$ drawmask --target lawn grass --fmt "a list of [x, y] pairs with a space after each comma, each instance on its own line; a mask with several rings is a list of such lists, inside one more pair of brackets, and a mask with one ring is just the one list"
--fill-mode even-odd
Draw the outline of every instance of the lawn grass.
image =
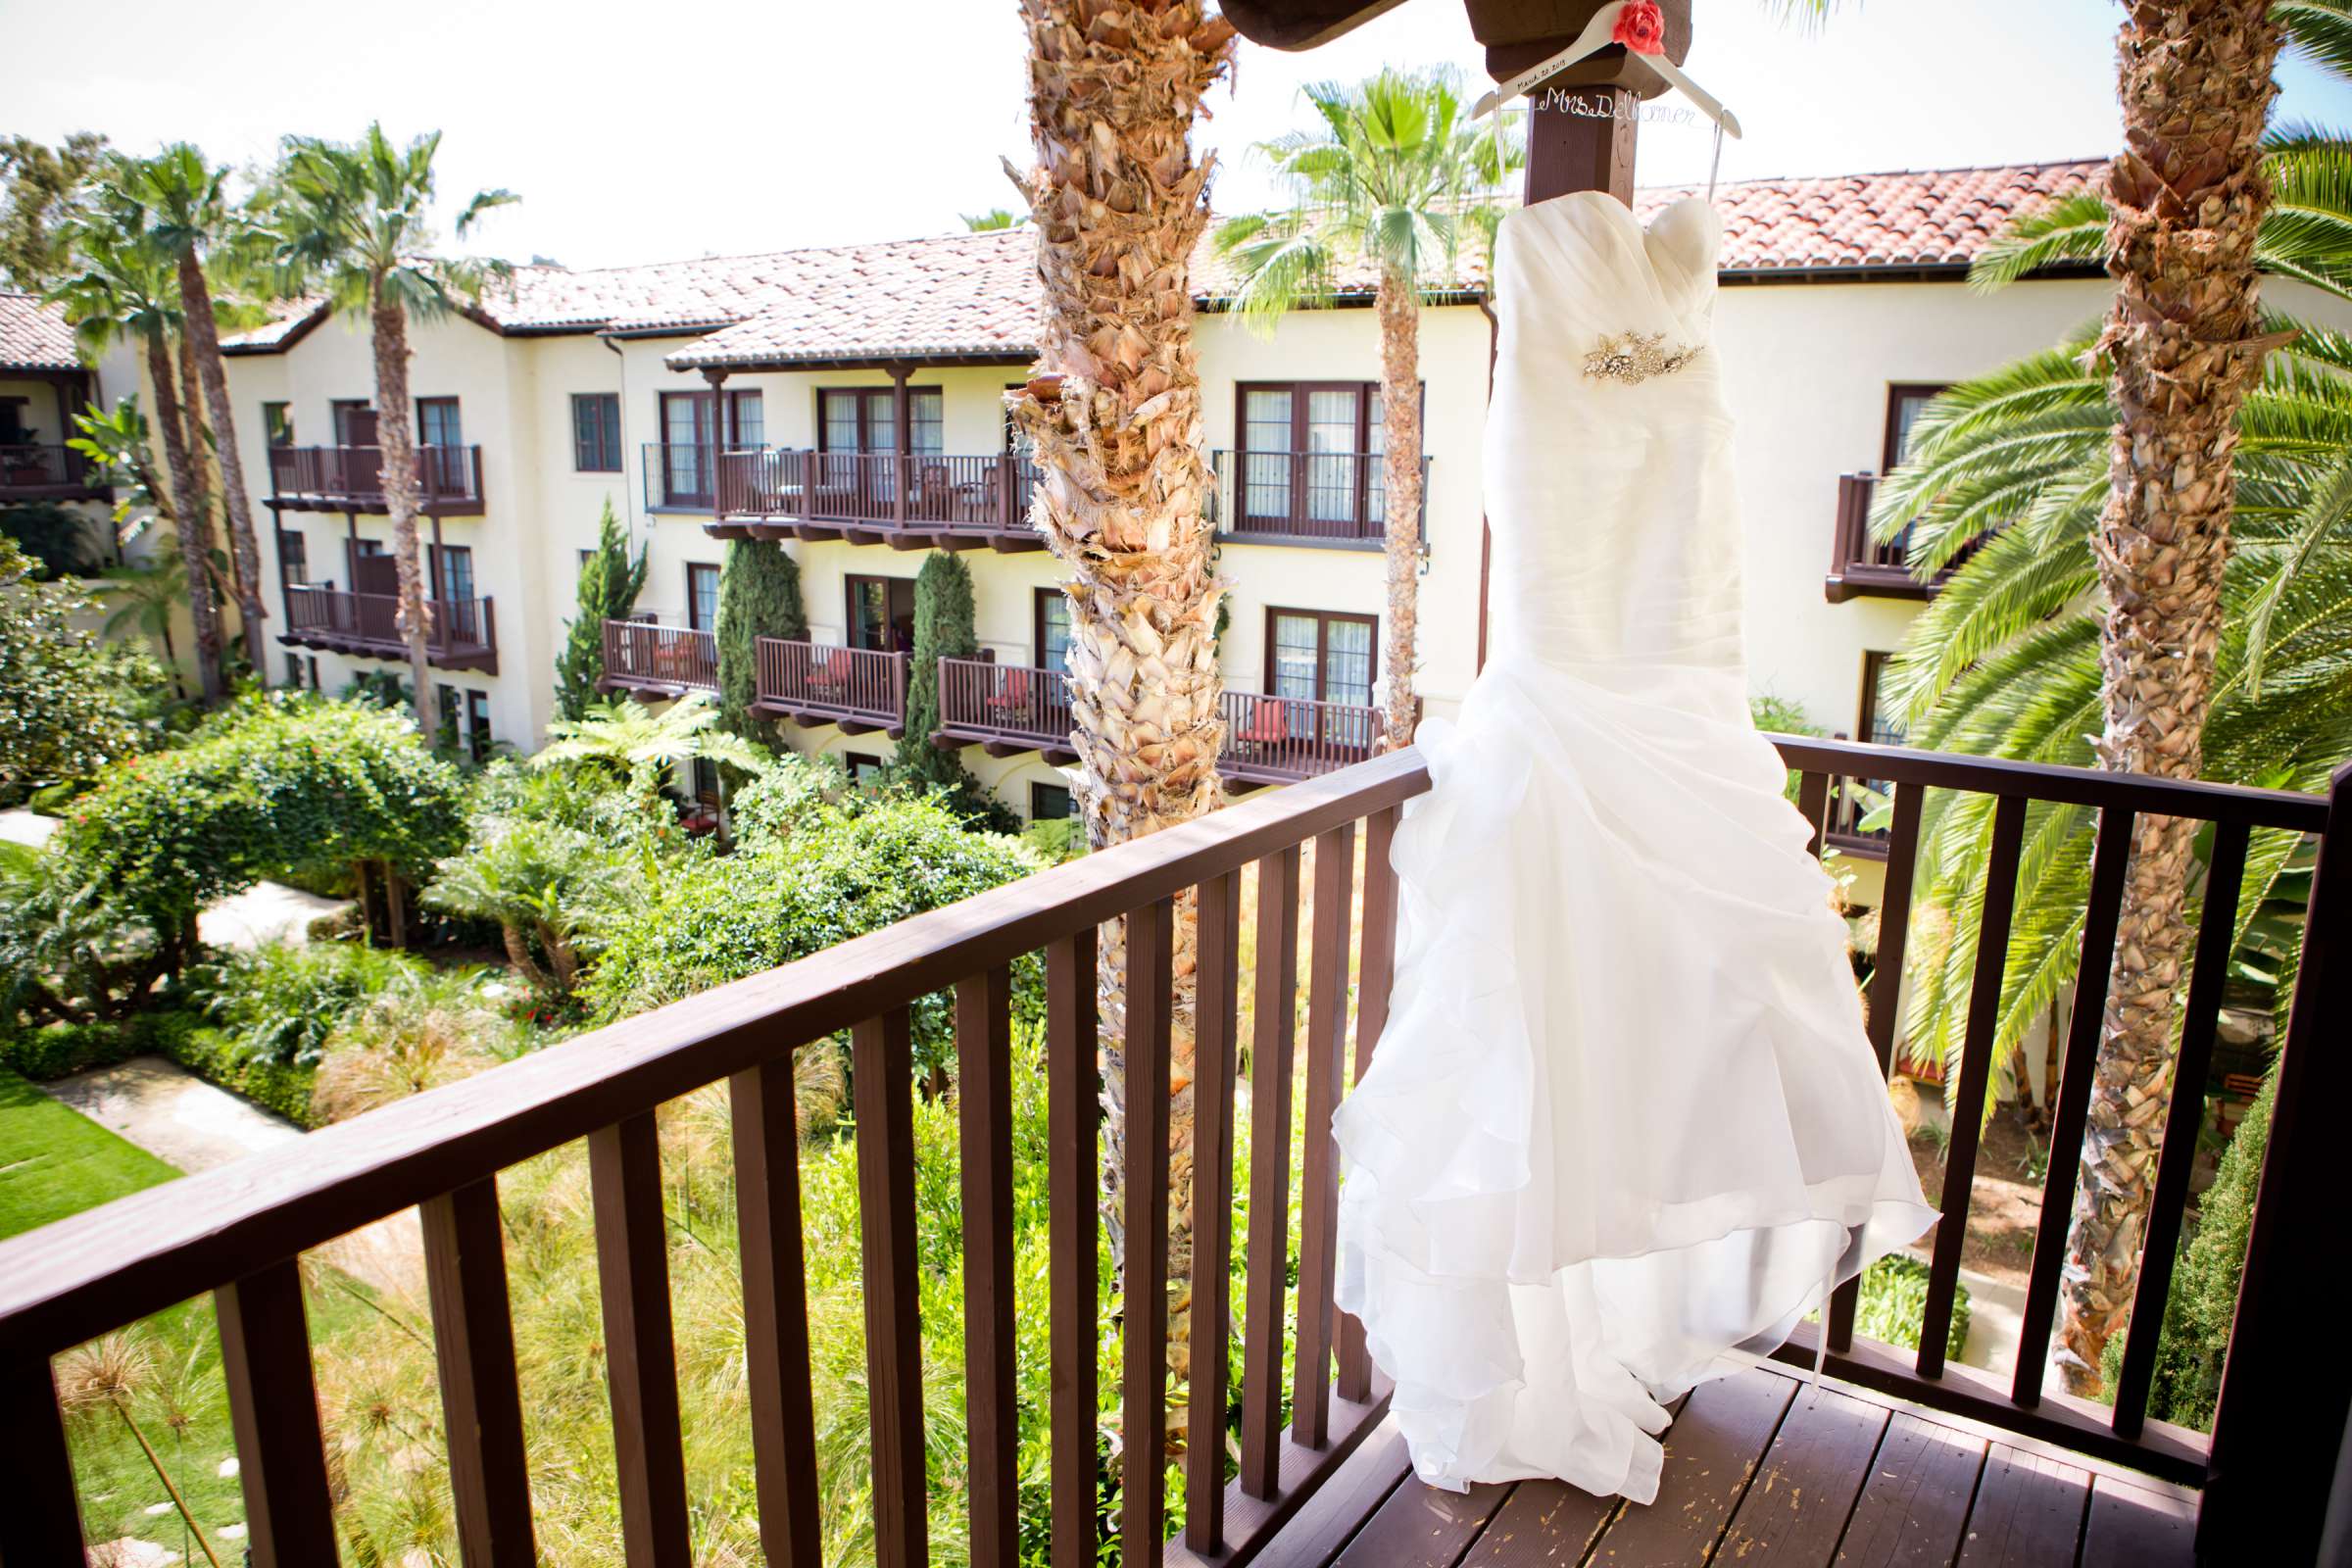
[[[226, 1564], [242, 1562], [244, 1540], [218, 1532], [242, 1523], [244, 1504], [236, 1472], [220, 1473], [234, 1449], [220, 1371], [214, 1305], [208, 1294], [159, 1312], [124, 1331], [138, 1348], [141, 1372], [129, 1410]], [[0, 1068], [0, 1237], [15, 1235], [181, 1175], [176, 1168], [126, 1142], [14, 1073]], [[95, 1544], [137, 1536], [204, 1564], [175, 1511], [150, 1512], [169, 1497], [133, 1434], [110, 1406], [77, 1413], [69, 1427], [86, 1536]], [[366, 1290], [322, 1267], [315, 1269], [308, 1303], [314, 1342], [384, 1330], [384, 1320], [365, 1301]], [[62, 1382], [71, 1380], [71, 1352], [58, 1363]]]
[[18, 1235], [66, 1216], [178, 1176], [180, 1172], [54, 1099], [18, 1074], [0, 1068], [0, 1238]]

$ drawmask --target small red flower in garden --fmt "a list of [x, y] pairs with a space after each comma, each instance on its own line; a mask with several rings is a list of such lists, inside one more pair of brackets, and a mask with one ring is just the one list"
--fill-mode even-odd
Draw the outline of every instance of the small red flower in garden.
[[1664, 40], [1663, 18], [1657, 0], [1628, 0], [1612, 31], [1612, 39], [1636, 54], [1662, 54]]

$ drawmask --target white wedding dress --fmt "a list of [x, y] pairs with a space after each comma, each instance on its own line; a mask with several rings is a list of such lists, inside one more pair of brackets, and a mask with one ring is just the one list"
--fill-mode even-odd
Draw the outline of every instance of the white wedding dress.
[[1841, 1281], [1933, 1224], [1867, 1040], [1844, 932], [1776, 752], [1750, 721], [1740, 631], [1740, 534], [1727, 413], [1710, 333], [1719, 225], [1708, 204], [1679, 202], [1648, 230], [1605, 194], [1578, 193], [1510, 214], [1494, 264], [1499, 341], [1485, 451], [1495, 619], [1490, 660], [1451, 725], [1433, 720], [1420, 733], [1435, 787], [1410, 807], [1393, 845], [1404, 909], [1394, 1011], [1364, 1079], [1342, 1104], [1341, 1305], [1362, 1321], [1420, 1478], [1436, 1487], [1549, 1476], [1642, 1502], [1656, 1495], [1667, 1399], [1772, 1350]]

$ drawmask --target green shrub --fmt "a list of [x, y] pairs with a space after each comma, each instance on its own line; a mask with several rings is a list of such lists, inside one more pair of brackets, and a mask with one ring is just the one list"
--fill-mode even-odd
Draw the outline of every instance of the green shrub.
[[599, 543], [581, 566], [576, 589], [577, 614], [567, 625], [564, 645], [558, 658], [556, 694], [559, 715], [573, 720], [583, 717], [599, 699], [598, 686], [603, 677], [603, 622], [609, 618], [627, 618], [646, 580], [649, 564], [644, 548], [631, 561], [623, 528], [607, 496], [599, 520]]
[[425, 963], [407, 954], [350, 943], [270, 943], [250, 953], [234, 953], [192, 973], [190, 998], [239, 1054], [261, 1063], [315, 1066], [328, 1038], [354, 1008], [373, 994], [421, 975]]
[[0, 533], [13, 539], [37, 564], [32, 580], [47, 581], [62, 575], [91, 576], [107, 564], [107, 552], [97, 524], [89, 516], [59, 505], [39, 502], [0, 507]]
[[[2253, 1205], [2268, 1142], [2276, 1086], [2275, 1065], [2220, 1160], [2214, 1182], [2199, 1200], [2195, 1228], [2180, 1245], [2159, 1339], [2147, 1409], [2148, 1416], [2202, 1431], [2209, 1431], [2219, 1392], [2250, 1233]], [[2129, 1334], [2112, 1335], [2102, 1352], [2102, 1399], [2111, 1403]]]
[[[1905, 1254], [1895, 1253], [1879, 1258], [1862, 1274], [1855, 1322], [1856, 1334], [1897, 1348], [1917, 1349], [1927, 1298], [1930, 1266]], [[1947, 1360], [1959, 1362], [1967, 1342], [1971, 1318], [1970, 1293], [1965, 1285], [1956, 1283], [1950, 1329], [1946, 1341]]]
[[727, 725], [738, 734], [772, 742], [772, 725], [749, 712], [757, 697], [757, 642], [761, 638], [804, 640], [808, 636], [799, 566], [781, 545], [768, 541], [737, 540], [728, 543], [723, 560], [715, 637], [721, 704]]
[[740, 849], [754, 853], [780, 847], [796, 835], [862, 812], [877, 802], [874, 796], [852, 788], [845, 766], [834, 757], [785, 754], [760, 777], [744, 786], [731, 803], [733, 829]]
[[104, 644], [79, 624], [97, 606], [75, 583], [29, 582], [33, 564], [10, 539], [0, 536], [0, 804], [11, 804], [43, 785], [89, 774], [155, 742], [164, 676], [150, 654], [134, 644]]
[[101, 1023], [62, 1024], [0, 1033], [0, 1066], [36, 1081], [48, 1081], [148, 1054], [164, 1055], [206, 1081], [239, 1095], [307, 1128], [317, 1124], [311, 1113], [312, 1068], [278, 1064], [250, 1057], [225, 1032], [207, 1026], [200, 1014], [189, 1010], [163, 1010]]
[[[659, 863], [638, 895], [612, 915], [604, 953], [580, 992], [595, 1022], [610, 1022], [796, 959], [1029, 874], [1043, 864], [1034, 852], [1014, 839], [966, 831], [951, 813], [934, 802], [882, 800], [856, 813], [811, 812], [784, 845], [747, 846], [728, 858], [699, 851]], [[941, 1073], [952, 1049], [951, 1009], [944, 995], [927, 999], [916, 1008], [917, 1056], [926, 1077]], [[1035, 1005], [1035, 956], [1015, 967], [1025, 1005]]]
[[463, 786], [457, 769], [431, 755], [407, 719], [382, 709], [282, 692], [249, 695], [203, 725], [186, 745], [116, 767], [67, 817], [57, 845], [99, 880], [127, 892], [167, 939], [186, 926], [198, 908], [288, 868], [333, 861], [382, 860], [413, 870], [455, 849], [463, 833]]

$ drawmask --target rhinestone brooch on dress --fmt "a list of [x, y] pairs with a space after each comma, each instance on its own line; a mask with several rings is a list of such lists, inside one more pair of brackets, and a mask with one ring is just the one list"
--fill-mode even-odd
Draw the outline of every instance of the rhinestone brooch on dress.
[[1584, 373], [1589, 378], [1609, 378], [1632, 384], [1679, 370], [1690, 363], [1698, 350], [1685, 346], [1665, 348], [1665, 333], [1644, 335], [1635, 331], [1604, 337], [1585, 361]]

